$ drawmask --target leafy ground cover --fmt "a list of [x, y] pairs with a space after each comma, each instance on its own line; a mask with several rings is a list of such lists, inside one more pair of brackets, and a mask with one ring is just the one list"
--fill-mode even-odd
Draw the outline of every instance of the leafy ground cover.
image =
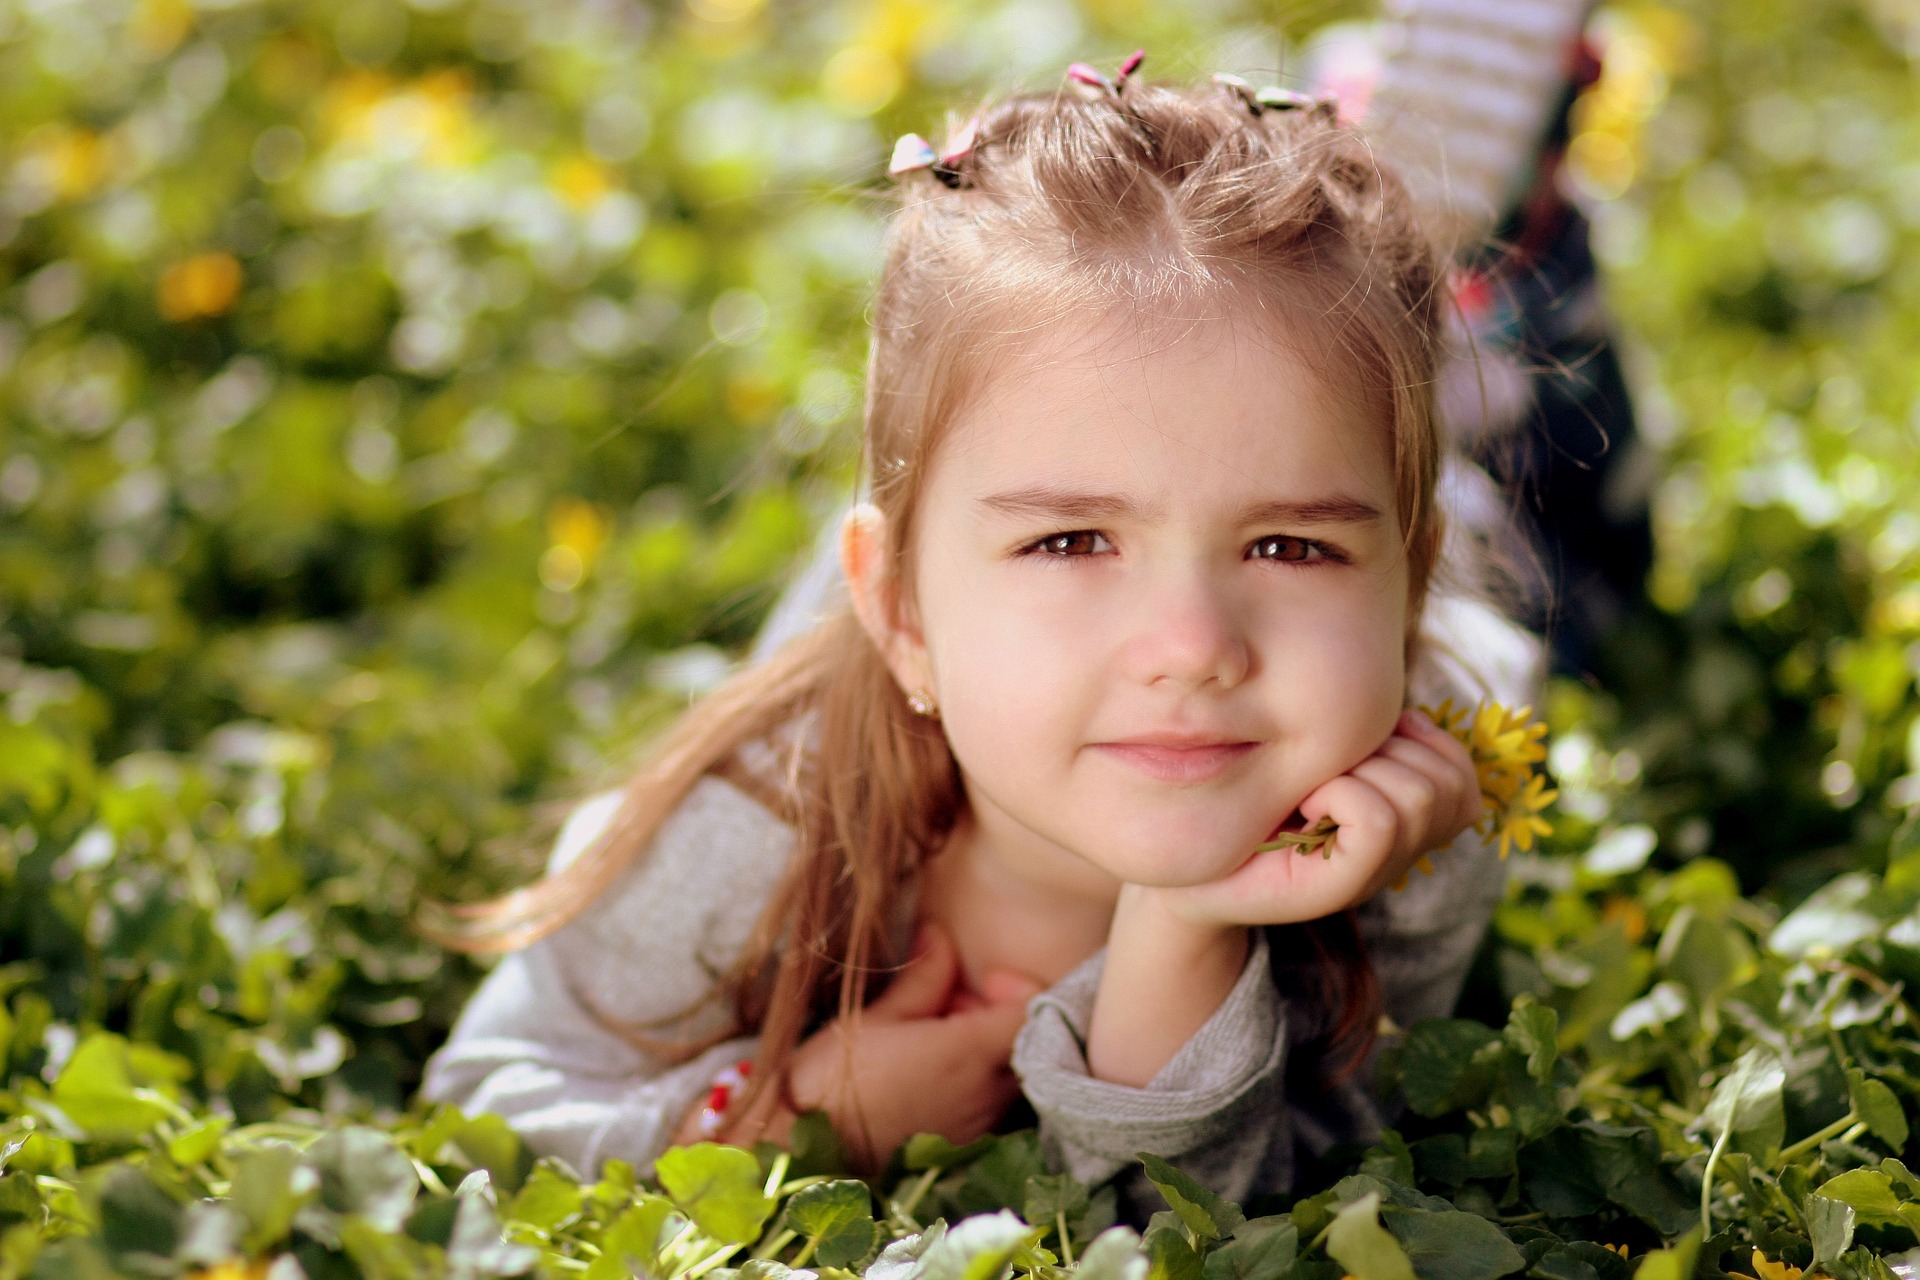
[[1177, 1280], [1487, 1280], [1524, 1273], [1539, 1280], [1670, 1280], [1735, 1272], [1773, 1280], [1801, 1267], [1846, 1280], [1909, 1274], [1920, 1261], [1920, 1191], [1909, 1114], [1920, 1093], [1920, 1049], [1903, 984], [1920, 976], [1920, 830], [1903, 828], [1884, 875], [1848, 873], [1777, 922], [1741, 896], [1730, 867], [1703, 857], [1672, 873], [1645, 869], [1646, 836], [1630, 827], [1577, 858], [1523, 858], [1489, 958], [1513, 996], [1503, 1025], [1460, 1018], [1419, 1023], [1390, 1051], [1384, 1070], [1408, 1102], [1402, 1123], [1371, 1150], [1330, 1153], [1319, 1183], [1294, 1202], [1234, 1207], [1146, 1152], [1142, 1157], [1170, 1205], [1140, 1235], [1114, 1223], [1113, 1195], [1049, 1172], [1031, 1131], [957, 1147], [928, 1135], [906, 1144], [880, 1179], [845, 1178], [833, 1134], [816, 1116], [787, 1151], [702, 1145], [669, 1153], [646, 1183], [615, 1161], [590, 1182], [553, 1160], [535, 1161], [501, 1120], [439, 1107], [371, 1128], [290, 1106], [251, 1122], [204, 1098], [209, 1082], [283, 1070], [266, 1040], [207, 1010], [193, 1039], [92, 1030], [47, 1072], [48, 1008], [29, 988], [15, 994], [7, 1024], [12, 1078], [0, 1140], [0, 1266], [34, 1276], [505, 1276], [525, 1273], [782, 1279], [797, 1269], [882, 1280], [1017, 1275]]
[[1073, 1268], [1090, 1280], [1465, 1280], [1521, 1273], [1544, 1280], [1906, 1273], [1917, 1219], [1913, 981], [1920, 978], [1920, 729], [1920, 436], [1914, 432], [1920, 153], [1912, 12], [1899, 4], [1611, 5], [1598, 20], [1608, 71], [1579, 107], [1572, 164], [1635, 356], [1660, 548], [1649, 609], [1623, 621], [1593, 681], [1559, 683], [1550, 701], [1559, 833], [1516, 874], [1459, 1020], [1413, 1028], [1390, 1064], [1411, 1106], [1381, 1148], [1331, 1154], [1290, 1203], [1229, 1207], [1161, 1168], [1170, 1210], [1139, 1239], [1112, 1233], [1103, 1196], [1044, 1173], [1028, 1136], [957, 1151], [923, 1140], [872, 1184], [849, 1181], [817, 1127], [793, 1154], [689, 1150], [644, 1185], [616, 1164], [591, 1181], [533, 1160], [498, 1122], [412, 1107], [414, 1084], [477, 974], [410, 930], [422, 897], [474, 898], [528, 873], [545, 809], [619, 771], [635, 739], [736, 661], [781, 573], [843, 490], [886, 141], [986, 86], [1052, 82], [1068, 60], [1149, 45], [1156, 75], [1295, 66], [1311, 27], [1361, 10], [1276, 13], [1254, 4], [689, 0], [689, 4], [44, 0], [0, 7], [0, 1066], [0, 1276], [372, 1277], [861, 1271], [877, 1280], [987, 1280]]

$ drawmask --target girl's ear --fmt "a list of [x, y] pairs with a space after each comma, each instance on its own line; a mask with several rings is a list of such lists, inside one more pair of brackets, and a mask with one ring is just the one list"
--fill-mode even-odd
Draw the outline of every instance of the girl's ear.
[[886, 515], [871, 503], [854, 505], [843, 519], [840, 534], [841, 566], [856, 617], [905, 693], [923, 692], [937, 699], [924, 642], [916, 626], [910, 624], [910, 607], [899, 598], [899, 584], [889, 557]]

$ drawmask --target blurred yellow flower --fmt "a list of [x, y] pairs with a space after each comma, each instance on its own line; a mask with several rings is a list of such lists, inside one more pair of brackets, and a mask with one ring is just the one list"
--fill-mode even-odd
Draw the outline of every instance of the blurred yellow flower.
[[30, 134], [21, 149], [20, 166], [23, 176], [52, 194], [57, 200], [70, 201], [90, 195], [106, 176], [107, 152], [99, 136], [91, 131], [62, 124], [54, 124], [37, 129]]
[[231, 1258], [208, 1267], [187, 1272], [188, 1280], [262, 1280], [269, 1268], [271, 1262], [264, 1259], [250, 1264], [239, 1258]]
[[903, 78], [898, 61], [884, 49], [863, 43], [847, 46], [829, 59], [822, 72], [821, 91], [830, 103], [849, 115], [861, 116], [870, 115], [891, 101], [902, 88]]
[[1760, 1249], [1756, 1248], [1752, 1252], [1752, 1263], [1759, 1280], [1801, 1280], [1803, 1269], [1785, 1263], [1768, 1259]]
[[548, 515], [549, 546], [539, 563], [539, 576], [542, 584], [556, 591], [572, 591], [582, 583], [607, 541], [610, 531], [610, 522], [596, 505], [581, 499], [568, 497], [555, 502]]
[[181, 323], [223, 314], [233, 305], [243, 284], [243, 273], [239, 262], [231, 254], [215, 251], [196, 255], [173, 264], [163, 272], [158, 284], [156, 301], [161, 316], [170, 322]]
[[379, 71], [352, 71], [336, 77], [327, 86], [320, 109], [324, 134], [330, 141], [384, 151], [407, 149], [434, 165], [453, 165], [469, 161], [479, 150], [479, 135], [472, 113], [473, 79], [465, 69], [442, 69], [400, 85]]
[[590, 157], [581, 154], [562, 159], [553, 166], [549, 178], [550, 184], [570, 205], [579, 210], [589, 209], [604, 195], [615, 188], [614, 178], [606, 167]]
[[159, 57], [176, 48], [192, 29], [194, 17], [192, 6], [185, 0], [140, 0], [129, 16], [127, 30], [128, 41], [138, 53], [150, 59]]

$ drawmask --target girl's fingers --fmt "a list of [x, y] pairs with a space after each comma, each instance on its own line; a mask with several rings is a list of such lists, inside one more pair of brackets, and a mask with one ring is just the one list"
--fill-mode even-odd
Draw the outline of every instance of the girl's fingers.
[[1395, 855], [1411, 858], [1421, 852], [1435, 826], [1435, 814], [1444, 801], [1448, 810], [1452, 810], [1454, 797], [1443, 794], [1441, 786], [1425, 773], [1398, 760], [1376, 755], [1355, 767], [1353, 775], [1369, 783], [1387, 798], [1395, 813], [1396, 827], [1392, 844]]
[[1335, 843], [1342, 849], [1364, 858], [1373, 853], [1383, 856], [1390, 851], [1399, 821], [1393, 806], [1382, 792], [1358, 775], [1358, 769], [1329, 781], [1311, 793], [1300, 803], [1300, 811], [1309, 827], [1324, 817], [1330, 817], [1340, 829]]
[[1437, 795], [1433, 814], [1439, 826], [1457, 833], [1478, 818], [1481, 806], [1479, 780], [1463, 748], [1458, 761], [1425, 744], [1397, 735], [1384, 743], [1377, 755], [1417, 770], [1433, 783]]
[[960, 971], [957, 951], [947, 930], [939, 924], [930, 921], [922, 924], [916, 935], [913, 957], [882, 994], [867, 1007], [869, 1015], [882, 1020], [903, 1020], [936, 1016], [947, 1007]]
[[1014, 1003], [1023, 1007], [1031, 999], [1045, 990], [1046, 984], [1025, 973], [1008, 968], [996, 967], [986, 971], [981, 980], [980, 994], [986, 1002], [995, 1004]]

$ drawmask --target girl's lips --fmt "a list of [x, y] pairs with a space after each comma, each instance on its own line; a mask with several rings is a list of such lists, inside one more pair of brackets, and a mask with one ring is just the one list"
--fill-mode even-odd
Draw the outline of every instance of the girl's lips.
[[1259, 746], [1256, 741], [1177, 745], [1141, 742], [1110, 742], [1093, 744], [1093, 749], [1133, 768], [1158, 781], [1180, 784], [1196, 784], [1214, 779], [1245, 758]]

